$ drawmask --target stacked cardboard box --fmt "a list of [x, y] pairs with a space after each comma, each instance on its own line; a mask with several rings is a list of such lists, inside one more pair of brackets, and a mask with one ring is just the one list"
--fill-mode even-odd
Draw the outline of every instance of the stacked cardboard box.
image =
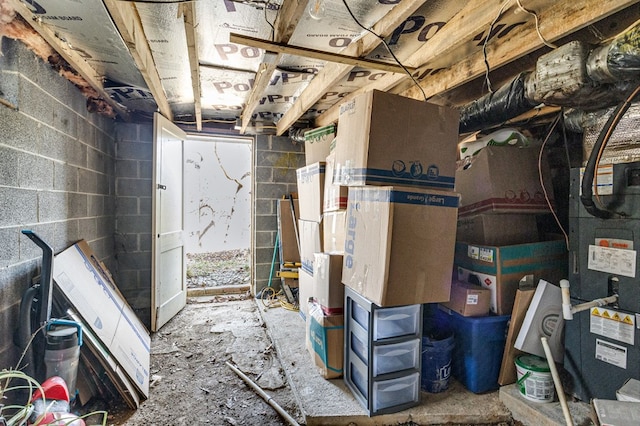
[[305, 154], [307, 158], [307, 165], [297, 170], [297, 181], [300, 204], [299, 222], [301, 254], [301, 267], [299, 273], [299, 307], [307, 326], [306, 343], [314, 361], [324, 378], [333, 378], [342, 375], [342, 339], [344, 286], [341, 282], [345, 223], [346, 189], [332, 183], [333, 158], [330, 154], [335, 128], [334, 126], [326, 126], [306, 133]]
[[[459, 212], [455, 261], [459, 280], [478, 284], [491, 291], [491, 312], [500, 315], [510, 315], [512, 310], [519, 281], [524, 275], [533, 274], [549, 280], [561, 278], [566, 272], [566, 250], [562, 241], [549, 241], [538, 228], [539, 218], [549, 213], [554, 199], [549, 167], [544, 156], [540, 157], [538, 148], [518, 148], [507, 146], [488, 146], [479, 151], [470, 163], [456, 171], [455, 188], [461, 195], [461, 204]], [[541, 183], [540, 174], [543, 178], [544, 188]]]
[[448, 301], [450, 288], [459, 196], [453, 192], [459, 114], [453, 109], [378, 91], [373, 91], [359, 96], [341, 106], [335, 148], [334, 183], [349, 186], [342, 282], [377, 305], [383, 307]]

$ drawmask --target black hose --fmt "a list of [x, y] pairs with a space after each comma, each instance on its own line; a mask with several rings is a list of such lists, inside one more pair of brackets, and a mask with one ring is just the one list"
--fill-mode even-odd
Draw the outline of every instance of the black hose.
[[31, 286], [26, 290], [21, 299], [19, 315], [19, 320], [16, 343], [19, 348], [24, 351], [23, 363], [25, 372], [27, 374], [31, 377], [35, 377], [35, 365], [32, 346], [29, 343], [33, 332], [32, 327], [32, 309], [33, 301], [38, 293], [39, 289], [37, 286]]
[[638, 86], [625, 101], [616, 107], [602, 129], [592, 149], [582, 178], [580, 199], [587, 212], [595, 217], [603, 219], [617, 219], [625, 217], [624, 213], [614, 212], [598, 208], [593, 200], [593, 185], [596, 168], [598, 164], [601, 152], [608, 141], [614, 129], [630, 106], [632, 101], [637, 97], [640, 92], [640, 86]]

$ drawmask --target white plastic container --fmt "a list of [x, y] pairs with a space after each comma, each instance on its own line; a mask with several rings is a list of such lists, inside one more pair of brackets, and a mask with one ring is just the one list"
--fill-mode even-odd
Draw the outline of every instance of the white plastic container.
[[546, 360], [538, 356], [526, 354], [516, 357], [515, 362], [517, 377], [517, 384], [520, 392], [525, 399], [535, 402], [546, 403], [554, 401], [555, 395], [555, 388], [549, 366]]
[[373, 349], [373, 373], [375, 377], [383, 374], [418, 368], [419, 364], [420, 348], [420, 337], [409, 341], [381, 346], [375, 346]]

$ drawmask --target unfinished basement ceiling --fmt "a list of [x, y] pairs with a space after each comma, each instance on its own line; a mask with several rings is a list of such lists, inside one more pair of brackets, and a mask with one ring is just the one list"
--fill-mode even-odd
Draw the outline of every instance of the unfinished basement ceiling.
[[[488, 92], [487, 73], [494, 89], [521, 72], [533, 68], [536, 58], [552, 49], [551, 43], [561, 44], [578, 39], [596, 45], [617, 34], [640, 18], [638, 1], [608, 0], [469, 0], [143, 0], [0, 0], [4, 23], [14, 10], [17, 21], [29, 23], [94, 91], [94, 97], [101, 97], [120, 118], [149, 117], [157, 110], [174, 122], [189, 124], [200, 130], [203, 125], [225, 128], [241, 127], [241, 133], [286, 133], [292, 126], [302, 128], [324, 125], [337, 121], [339, 103], [361, 92], [376, 89], [458, 107]], [[389, 50], [379, 38], [362, 28], [360, 24], [383, 36]], [[5, 30], [0, 33], [17, 39], [27, 37]], [[413, 74], [419, 88], [402, 67]]]

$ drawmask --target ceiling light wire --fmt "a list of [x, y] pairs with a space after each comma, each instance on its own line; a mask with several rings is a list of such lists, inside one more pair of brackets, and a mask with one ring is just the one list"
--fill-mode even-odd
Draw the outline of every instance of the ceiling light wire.
[[275, 30], [274, 26], [268, 19], [267, 15], [267, 11], [271, 2], [271, 0], [267, 0], [264, 9], [264, 19], [266, 22], [271, 28], [271, 33], [270, 38], [271, 42], [274, 42], [275, 34]]
[[506, 7], [510, 2], [509, 0], [505, 1], [492, 22], [490, 24], [488, 33], [484, 40], [482, 49], [483, 53], [483, 58], [485, 66], [485, 81], [487, 85], [487, 88], [490, 93], [494, 93], [491, 83], [489, 75], [490, 71], [490, 65], [488, 61], [487, 48], [488, 42], [491, 37], [493, 30], [494, 26], [500, 17], [503, 13]]
[[538, 157], [538, 171], [539, 181], [542, 188], [545, 200], [552, 214], [564, 237], [567, 250], [569, 250], [569, 240], [568, 235], [566, 231], [562, 225], [553, 207], [547, 192], [544, 182], [542, 171], [542, 165], [543, 151], [555, 128], [561, 120], [563, 114], [562, 109], [553, 121], [541, 146]]
[[553, 44], [548, 42], [543, 36], [541, 33], [539, 23], [539, 18], [536, 12], [534, 11], [529, 10], [522, 6], [521, 1], [522, 0], [516, 0], [518, 7], [525, 12], [533, 16], [535, 21], [535, 26], [538, 36], [543, 43], [544, 44], [548, 47], [549, 47], [556, 50], [557, 46]]
[[421, 92], [424, 98], [425, 102], [428, 101], [426, 94], [423, 89], [415, 78], [399, 59], [398, 59], [382, 36], [381, 36], [372, 30], [363, 26], [353, 13], [347, 3], [346, 0], [342, 0], [343, 3], [354, 22], [363, 29], [367, 31], [376, 37], [381, 40], [387, 50], [396, 62], [405, 72], [411, 79]]

